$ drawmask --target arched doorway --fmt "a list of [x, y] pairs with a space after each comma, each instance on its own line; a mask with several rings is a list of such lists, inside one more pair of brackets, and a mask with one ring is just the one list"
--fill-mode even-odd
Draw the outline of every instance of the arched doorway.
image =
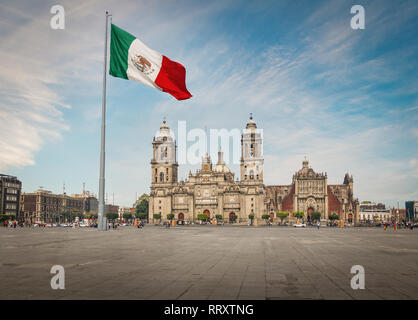
[[178, 215], [178, 219], [179, 221], [183, 221], [184, 219], [184, 214], [183, 213], [179, 213]]
[[230, 212], [229, 215], [229, 222], [235, 222], [236, 218], [236, 216], [234, 212]]
[[307, 221], [310, 222], [311, 222], [311, 216], [314, 211], [315, 210], [311, 207], [309, 207], [307, 211]]
[[208, 218], [206, 219], [210, 219], [210, 211], [209, 210], [205, 210], [204, 209], [203, 214], [207, 215]]

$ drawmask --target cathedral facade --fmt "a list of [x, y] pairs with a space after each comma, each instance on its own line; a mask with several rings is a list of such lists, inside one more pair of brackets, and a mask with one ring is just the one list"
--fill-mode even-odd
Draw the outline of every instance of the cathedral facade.
[[293, 175], [292, 184], [288, 185], [276, 185], [266, 186], [266, 210], [271, 213], [282, 211], [291, 213], [298, 211], [303, 212], [307, 221], [311, 221], [311, 213], [320, 211], [322, 220], [328, 220], [329, 215], [333, 214], [337, 214], [341, 220], [351, 223], [355, 223], [359, 221], [359, 200], [354, 198], [353, 191], [353, 177], [346, 173], [342, 184], [332, 185], [327, 183], [327, 173], [317, 173], [310, 167], [308, 161], [304, 160], [302, 164], [302, 168]]
[[265, 212], [265, 204], [263, 176], [262, 138], [260, 133], [256, 130], [257, 126], [251, 117], [241, 137], [240, 180], [234, 178], [234, 174], [226, 165], [223, 159], [223, 152], [219, 149], [217, 162], [214, 166], [209, 155], [203, 157], [200, 170], [194, 173], [190, 172], [187, 180], [178, 182], [178, 165], [176, 157], [176, 141], [171, 137], [169, 128], [164, 120], [159, 132], [153, 141], [153, 157], [151, 161], [152, 179], [149, 201], [149, 221], [154, 222], [154, 214], [161, 215], [161, 220], [167, 220], [167, 214], [174, 213], [174, 220], [197, 221], [198, 214], [206, 214], [209, 219], [221, 215], [224, 222], [232, 221], [241, 222], [247, 221], [250, 214], [254, 214], [255, 218], [260, 219]]
[[223, 152], [219, 150], [216, 165], [212, 164], [211, 157], [207, 154], [202, 158], [201, 169], [194, 173], [190, 172], [186, 181], [178, 181], [177, 145], [165, 120], [162, 124], [159, 131], [153, 140], [153, 157], [151, 161], [152, 180], [149, 201], [149, 221], [154, 223], [154, 214], [160, 215], [162, 221], [167, 220], [167, 214], [174, 214], [174, 219], [192, 222], [197, 220], [199, 214], [205, 214], [211, 219], [220, 214], [224, 222], [247, 222], [249, 214], [254, 214], [255, 219], [261, 220], [264, 214], [270, 214], [272, 220], [277, 220], [276, 211], [287, 211], [291, 220], [293, 219], [292, 213], [296, 211], [304, 211], [305, 219], [309, 221], [313, 212], [320, 212], [322, 220], [327, 220], [329, 215], [335, 213], [343, 220], [352, 223], [358, 221], [359, 201], [353, 197], [353, 178], [346, 174], [343, 183], [339, 185], [328, 185], [327, 180], [327, 173], [317, 173], [310, 167], [307, 160], [303, 161], [302, 168], [294, 174], [291, 185], [277, 185], [265, 186], [263, 180], [263, 171], [262, 138], [251, 116], [241, 137], [240, 179], [235, 179], [234, 174], [226, 165], [223, 159]]

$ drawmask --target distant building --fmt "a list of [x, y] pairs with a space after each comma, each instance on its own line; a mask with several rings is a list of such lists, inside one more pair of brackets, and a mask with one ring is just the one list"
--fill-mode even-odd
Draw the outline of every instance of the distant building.
[[406, 220], [406, 209], [402, 208], [392, 208], [390, 211], [391, 216], [397, 221], [401, 221]]
[[385, 204], [380, 203], [376, 203], [369, 201], [363, 201], [360, 205], [360, 210], [359, 214], [361, 222], [362, 221], [372, 221], [376, 220], [381, 221], [389, 221], [392, 219], [392, 215], [390, 210], [386, 208]]
[[406, 216], [406, 220], [413, 220], [418, 219], [418, 201], [406, 201], [405, 204]]
[[21, 189], [22, 185], [21, 181], [16, 178], [18, 177], [2, 174], [0, 174], [0, 214], [13, 215], [18, 218], [20, 210], [20, 201]]
[[119, 213], [119, 206], [111, 204], [107, 204], [106, 203], [104, 212], [105, 214], [108, 213]]
[[22, 217], [25, 221], [36, 222], [58, 222], [64, 219], [65, 214], [74, 211], [81, 213], [83, 213], [83, 208], [84, 202], [82, 198], [72, 197], [65, 194], [53, 194], [51, 191], [40, 189], [32, 193], [23, 193], [20, 200]]
[[82, 199], [83, 201], [83, 211], [81, 211], [85, 214], [93, 214], [97, 215], [98, 213], [98, 201], [97, 197], [88, 191], [83, 191], [83, 193], [81, 194], [73, 194], [72, 196], [73, 198]]
[[132, 214], [133, 217], [134, 215], [134, 210], [133, 208], [121, 206], [118, 210], [119, 218], [122, 219], [124, 214], [128, 213]]

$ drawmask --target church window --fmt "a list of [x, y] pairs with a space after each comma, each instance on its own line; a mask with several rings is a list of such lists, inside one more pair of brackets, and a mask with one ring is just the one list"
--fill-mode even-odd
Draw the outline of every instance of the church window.
[[247, 175], [245, 175], [244, 178], [244, 180], [247, 180]]
[[160, 182], [164, 182], [164, 173], [162, 172], [160, 172]]
[[251, 148], [250, 155], [252, 158], [254, 155], [254, 144], [251, 144], [250, 147]]
[[259, 174], [257, 174], [256, 177], [257, 181], [259, 178]]
[[252, 170], [250, 170], [250, 180], [253, 180], [254, 178], [254, 171]]

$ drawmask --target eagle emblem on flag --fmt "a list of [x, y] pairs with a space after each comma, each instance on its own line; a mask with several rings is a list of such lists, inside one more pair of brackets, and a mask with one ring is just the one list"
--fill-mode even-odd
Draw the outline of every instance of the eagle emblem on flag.
[[135, 58], [131, 58], [133, 62], [137, 69], [146, 75], [148, 75], [154, 72], [151, 62], [144, 57], [140, 55], [136, 55]]

